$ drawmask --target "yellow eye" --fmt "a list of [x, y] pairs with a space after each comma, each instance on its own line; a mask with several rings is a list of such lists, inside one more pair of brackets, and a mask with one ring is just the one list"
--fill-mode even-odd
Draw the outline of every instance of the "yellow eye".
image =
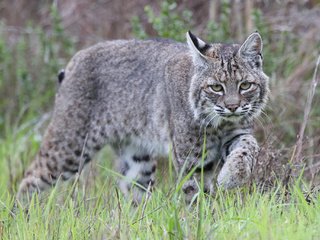
[[248, 90], [251, 86], [252, 84], [248, 82], [244, 82], [240, 84], [240, 89], [243, 90]]
[[222, 85], [218, 84], [214, 84], [209, 87], [215, 92], [219, 92], [223, 91], [223, 89]]

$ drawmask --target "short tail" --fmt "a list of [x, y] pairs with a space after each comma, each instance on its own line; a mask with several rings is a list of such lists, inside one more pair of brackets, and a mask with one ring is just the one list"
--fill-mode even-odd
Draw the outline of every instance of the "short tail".
[[63, 69], [61, 69], [58, 74], [58, 76], [57, 74], [59, 84], [61, 84], [65, 77], [65, 70]]

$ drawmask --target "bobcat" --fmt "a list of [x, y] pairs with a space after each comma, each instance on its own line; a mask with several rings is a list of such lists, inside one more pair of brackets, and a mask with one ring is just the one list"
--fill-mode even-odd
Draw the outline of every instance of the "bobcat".
[[[59, 74], [60, 85], [56, 95], [54, 112], [39, 151], [19, 187], [18, 198], [54, 185], [59, 179], [67, 180], [80, 170], [83, 164], [88, 163], [101, 148], [107, 144], [111, 145], [118, 157], [119, 172], [126, 177], [119, 184], [122, 191], [126, 196], [132, 194], [134, 202], [140, 202], [144, 191], [155, 183], [156, 157], [168, 155], [171, 148], [176, 171], [184, 176], [192, 171], [192, 176], [184, 184], [182, 188], [189, 202], [198, 191], [198, 182], [202, 166], [204, 173], [204, 190], [208, 193], [213, 193], [215, 184], [227, 189], [243, 185], [249, 180], [259, 149], [258, 145], [252, 134], [253, 122], [265, 105], [268, 97], [268, 78], [262, 70], [262, 40], [258, 32], [252, 33], [242, 45], [234, 44], [206, 43], [188, 31], [187, 36], [187, 44], [166, 40], [119, 40], [100, 43], [77, 53], [68, 64], [65, 71]], [[206, 138], [206, 154], [201, 168], [202, 146]], [[216, 182], [214, 173], [219, 170]]]

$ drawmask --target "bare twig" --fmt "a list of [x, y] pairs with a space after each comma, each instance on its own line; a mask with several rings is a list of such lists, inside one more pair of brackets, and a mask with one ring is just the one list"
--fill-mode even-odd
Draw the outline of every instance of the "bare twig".
[[152, 214], [157, 211], [163, 208], [164, 206], [165, 205], [160, 205], [162, 206], [159, 206], [152, 211], [147, 214], [144, 215], [140, 218], [132, 223], [132, 225], [137, 224], [135, 223], [139, 222], [149, 215]]
[[219, 22], [219, 9], [221, 4], [220, 0], [210, 0], [209, 3], [209, 21], [214, 22]]
[[11, 195], [15, 194], [14, 193], [13, 189], [14, 183], [14, 177], [12, 165], [11, 163], [12, 163], [11, 157], [7, 157], [9, 158], [5, 158], [7, 159], [7, 163], [9, 172], [9, 182], [8, 184], [9, 188], [8, 188]]
[[296, 152], [295, 161], [293, 161], [297, 164], [301, 164], [302, 160], [301, 156], [303, 141], [305, 129], [306, 128], [309, 117], [311, 111], [312, 101], [315, 94], [315, 90], [319, 81], [319, 79], [317, 77], [317, 72], [320, 61], [320, 55], [319, 55], [317, 60], [316, 65], [314, 72], [313, 77], [308, 94], [306, 105], [304, 112], [304, 118], [301, 126], [300, 129], [297, 142], [296, 143]]
[[244, 10], [245, 26], [246, 34], [247, 34], [251, 33], [254, 29], [253, 28], [253, 21], [252, 17], [253, 9], [253, 1], [251, 0], [245, 0], [244, 3]]
[[293, 169], [292, 164], [295, 158], [294, 157], [296, 154], [296, 150], [297, 146], [295, 145], [293, 149], [293, 152], [291, 157], [289, 161], [289, 165], [288, 163], [285, 170], [284, 176], [282, 180], [283, 185], [284, 185], [286, 190], [288, 190], [289, 185], [292, 174]]
[[116, 193], [117, 200], [118, 212], [118, 227], [116, 231], [116, 235], [119, 240], [122, 237], [120, 236], [121, 230], [121, 222], [122, 210], [121, 206], [120, 199], [118, 191], [118, 189], [115, 189]]
[[11, 210], [10, 210], [5, 203], [0, 200], [0, 204], [6, 209], [8, 209], [6, 210], [10, 213], [11, 217], [15, 218], [16, 216], [15, 212], [14, 211], [16, 207], [15, 205]]
[[142, 219], [144, 216], [146, 207], [149, 200], [151, 196], [151, 182], [149, 182], [148, 189], [147, 187], [146, 195], [142, 210], [141, 217]]

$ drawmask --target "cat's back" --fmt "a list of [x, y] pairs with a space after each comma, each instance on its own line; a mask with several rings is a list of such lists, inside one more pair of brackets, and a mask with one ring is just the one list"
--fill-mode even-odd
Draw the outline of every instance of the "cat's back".
[[68, 65], [67, 70], [71, 71], [76, 65], [80, 71], [83, 67], [86, 71], [93, 70], [100, 75], [107, 71], [121, 71], [125, 75], [124, 68], [127, 72], [134, 71], [138, 72], [144, 70], [144, 66], [153, 67], [148, 71], [155, 71], [164, 66], [169, 59], [179, 54], [188, 52], [186, 44], [180, 43], [167, 39], [154, 39], [150, 40], [117, 40], [102, 42], [80, 51], [72, 58]]
[[75, 88], [87, 89], [94, 88], [106, 90], [110, 89], [115, 91], [120, 90], [124, 91], [128, 90], [132, 93], [135, 89], [140, 90], [151, 88], [162, 82], [166, 64], [171, 59], [178, 55], [184, 54], [187, 55], [188, 51], [186, 44], [176, 42], [172, 40], [162, 39], [154, 39], [152, 40], [117, 40], [102, 42], [80, 51], [71, 59], [66, 68], [65, 73], [65, 78], [62, 84], [66, 88], [74, 89]]
[[56, 111], [63, 112], [63, 109], [72, 108], [76, 105], [80, 108], [92, 111], [98, 115], [102, 113], [122, 119], [124, 114], [126, 119], [130, 119], [130, 126], [136, 126], [143, 122], [151, 122], [147, 119], [154, 119], [156, 109], [161, 109], [165, 111], [164, 107], [166, 82], [165, 77], [165, 70], [169, 61], [178, 56], [189, 56], [187, 45], [169, 40], [122, 40], [108, 41], [101, 43], [80, 51], [70, 60], [65, 70], [65, 76], [59, 88], [57, 95], [55, 107]]

